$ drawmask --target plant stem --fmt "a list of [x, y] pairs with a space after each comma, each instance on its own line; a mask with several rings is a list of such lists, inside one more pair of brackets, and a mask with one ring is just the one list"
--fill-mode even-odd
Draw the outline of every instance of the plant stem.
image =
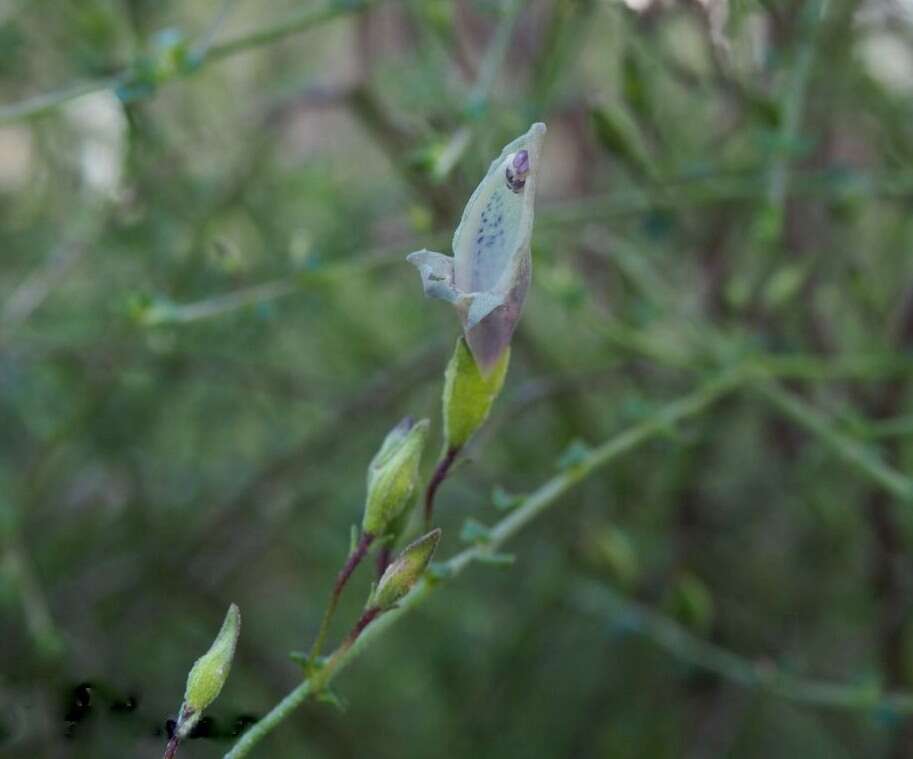
[[179, 738], [175, 735], [169, 739], [164, 752], [163, 759], [174, 759], [177, 753], [180, 742]]
[[345, 586], [353, 573], [366, 554], [374, 538], [373, 534], [364, 531], [355, 549], [351, 552], [344, 565], [337, 576], [330, 600], [325, 611], [318, 633], [308, 658], [309, 663], [313, 664], [319, 656], [328, 633], [330, 624]]
[[501, 10], [501, 19], [481, 64], [478, 77], [469, 94], [468, 100], [470, 108], [474, 111], [479, 112], [488, 104], [500, 70], [505, 60], [513, 32], [517, 22], [522, 5], [518, 0], [506, 0]]
[[433, 512], [434, 500], [437, 490], [446, 478], [461, 449], [458, 447], [450, 447], [446, 451], [438, 463], [427, 487], [425, 496], [424, 507], [425, 525], [426, 531], [431, 529], [431, 523]]
[[269, 44], [306, 30], [314, 26], [341, 16], [366, 10], [371, 6], [379, 4], [379, 0], [332, 0], [317, 8], [307, 4], [299, 11], [276, 23], [251, 32], [240, 35], [224, 42], [210, 45], [205, 61], [217, 61], [243, 51]]
[[800, 397], [788, 391], [776, 383], [764, 383], [757, 386], [762, 395], [787, 416], [813, 434], [845, 461], [854, 466], [862, 473], [899, 500], [907, 502], [913, 500], [913, 480], [884, 462], [870, 447], [862, 444], [838, 431], [827, 417]]
[[620, 628], [646, 637], [681, 661], [714, 673], [740, 687], [768, 692], [789, 701], [830, 708], [868, 708], [874, 711], [880, 707], [902, 712], [913, 712], [913, 695], [897, 692], [883, 694], [870, 685], [847, 685], [800, 677], [781, 671], [776, 665], [765, 660], [755, 661], [695, 636], [677, 623], [641, 604], [624, 597], [610, 588], [592, 583], [584, 583], [572, 593], [573, 604], [590, 613], [606, 615]]
[[444, 563], [435, 577], [424, 577], [396, 608], [384, 613], [354, 637], [350, 634], [323, 669], [297, 686], [258, 722], [240, 738], [223, 759], [241, 759], [312, 694], [329, 684], [363, 649], [368, 647], [404, 614], [422, 603], [443, 580], [456, 577], [472, 563], [497, 549], [584, 479], [598, 469], [650, 439], [668, 430], [670, 426], [696, 415], [740, 384], [746, 378], [740, 373], [726, 373], [702, 386], [692, 393], [663, 407], [646, 419], [615, 436], [593, 450], [583, 461], [557, 474], [524, 499], [522, 503], [491, 530], [489, 543], [468, 548]]
[[[203, 46], [201, 65], [215, 62], [241, 52], [272, 43], [338, 17], [365, 10], [373, 5], [379, 4], [380, 0], [331, 0], [320, 7], [305, 6], [299, 11], [276, 23], [255, 31], [243, 34], [221, 43]], [[80, 83], [62, 89], [32, 97], [13, 104], [0, 106], [0, 124], [20, 119], [40, 116], [62, 105], [86, 94], [115, 89], [130, 80], [130, 67], [116, 75]]]
[[392, 547], [388, 544], [383, 546], [379, 552], [377, 562], [377, 573], [378, 579], [383, 575], [390, 562], [392, 551]]
[[124, 74], [80, 83], [53, 92], [41, 94], [12, 104], [0, 106], [0, 124], [30, 117], [40, 116], [84, 95], [107, 90], [114, 89], [124, 82]]

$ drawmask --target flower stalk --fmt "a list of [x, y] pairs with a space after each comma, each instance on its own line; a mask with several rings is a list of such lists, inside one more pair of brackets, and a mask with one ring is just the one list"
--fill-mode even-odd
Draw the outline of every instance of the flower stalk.
[[336, 578], [330, 599], [323, 615], [317, 635], [308, 656], [308, 662], [311, 667], [317, 660], [325, 643], [331, 622], [334, 616], [343, 591], [351, 576], [365, 556], [374, 540], [374, 534], [363, 532], [355, 548], [349, 555], [345, 563]]

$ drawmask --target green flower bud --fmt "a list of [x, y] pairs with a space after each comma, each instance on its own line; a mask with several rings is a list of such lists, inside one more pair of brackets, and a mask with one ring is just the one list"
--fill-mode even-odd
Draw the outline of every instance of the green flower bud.
[[449, 450], [459, 450], [485, 421], [493, 403], [501, 391], [509, 363], [510, 353], [509, 346], [503, 353], [487, 376], [481, 373], [464, 339], [460, 338], [446, 370], [443, 394], [443, 413], [446, 444]]
[[390, 525], [401, 516], [411, 502], [418, 483], [420, 462], [430, 422], [426, 418], [414, 424], [411, 418], [407, 417], [389, 433], [369, 466], [367, 481], [367, 497], [362, 526], [363, 532], [376, 536], [386, 535]]
[[390, 609], [406, 596], [422, 575], [430, 562], [441, 536], [441, 530], [437, 528], [406, 547], [396, 560], [391, 563], [384, 573], [368, 601], [368, 607], [384, 611]]
[[239, 608], [234, 603], [229, 608], [221, 628], [209, 650], [195, 662], [188, 676], [184, 699], [176, 730], [179, 737], [183, 738], [188, 735], [206, 708], [216, 699], [228, 677], [240, 631], [241, 619]]
[[386, 544], [391, 550], [405, 533], [409, 525], [413, 515], [413, 511], [418, 499], [418, 493], [415, 492], [397, 517], [390, 521], [386, 527], [385, 536], [388, 541]]

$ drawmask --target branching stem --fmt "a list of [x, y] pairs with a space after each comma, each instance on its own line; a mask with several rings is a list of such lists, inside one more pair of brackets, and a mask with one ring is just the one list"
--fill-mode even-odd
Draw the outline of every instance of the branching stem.
[[583, 461], [557, 474], [524, 499], [523, 503], [491, 529], [489, 543], [468, 548], [444, 563], [433, 578], [425, 576], [396, 608], [365, 621], [365, 614], [323, 668], [297, 686], [240, 738], [223, 759], [240, 759], [248, 755], [259, 742], [271, 732], [311, 695], [326, 687], [353, 659], [360, 651], [369, 646], [405, 613], [422, 603], [443, 580], [456, 577], [475, 561], [498, 548], [593, 472], [687, 418], [698, 415], [714, 402], [744, 381], [745, 375], [737, 373], [726, 373], [686, 396], [663, 407], [646, 419], [612, 438], [593, 450]]
[[344, 588], [354, 571], [367, 553], [375, 537], [372, 533], [364, 532], [355, 548], [351, 553], [337, 576], [331, 596], [326, 609], [316, 638], [307, 660], [312, 664], [317, 660], [327, 636], [330, 624], [334, 615]]
[[163, 759], [172, 759], [176, 756], [180, 741], [178, 737], [174, 734], [169, 740], [166, 746]]

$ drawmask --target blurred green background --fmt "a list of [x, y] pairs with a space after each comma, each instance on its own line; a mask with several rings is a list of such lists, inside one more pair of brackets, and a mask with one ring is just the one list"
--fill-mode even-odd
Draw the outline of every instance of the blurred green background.
[[[476, 566], [390, 630], [336, 684], [347, 709], [309, 702], [252, 755], [267, 757], [913, 757], [911, 699], [883, 697], [913, 688], [913, 410], [909, 404], [913, 362], [913, 25], [909, 2], [794, 0], [675, 2], [424, 0], [314, 3], [288, 0], [0, 0], [0, 755], [7, 757], [159, 757], [191, 663], [208, 646], [232, 600], [245, 619], [234, 669], [203, 736], [182, 746], [180, 757], [221, 757], [242, 719], [259, 717], [301, 678], [287, 651], [308, 647], [363, 503], [365, 468], [387, 430], [406, 413], [434, 419], [427, 471], [439, 444], [441, 375], [458, 330], [452, 309], [425, 299], [406, 253], [425, 246], [445, 251], [465, 200], [501, 147], [538, 119], [549, 124], [533, 248], [533, 287], [514, 343], [511, 371], [491, 419], [439, 496], [443, 558], [459, 550], [463, 521], [497, 522], [494, 492], [529, 493], [578, 457], [728, 370], [744, 372], [733, 393], [591, 474], [512, 543], [513, 567]], [[341, 637], [359, 608], [372, 576], [364, 566], [348, 591], [332, 635]]]

